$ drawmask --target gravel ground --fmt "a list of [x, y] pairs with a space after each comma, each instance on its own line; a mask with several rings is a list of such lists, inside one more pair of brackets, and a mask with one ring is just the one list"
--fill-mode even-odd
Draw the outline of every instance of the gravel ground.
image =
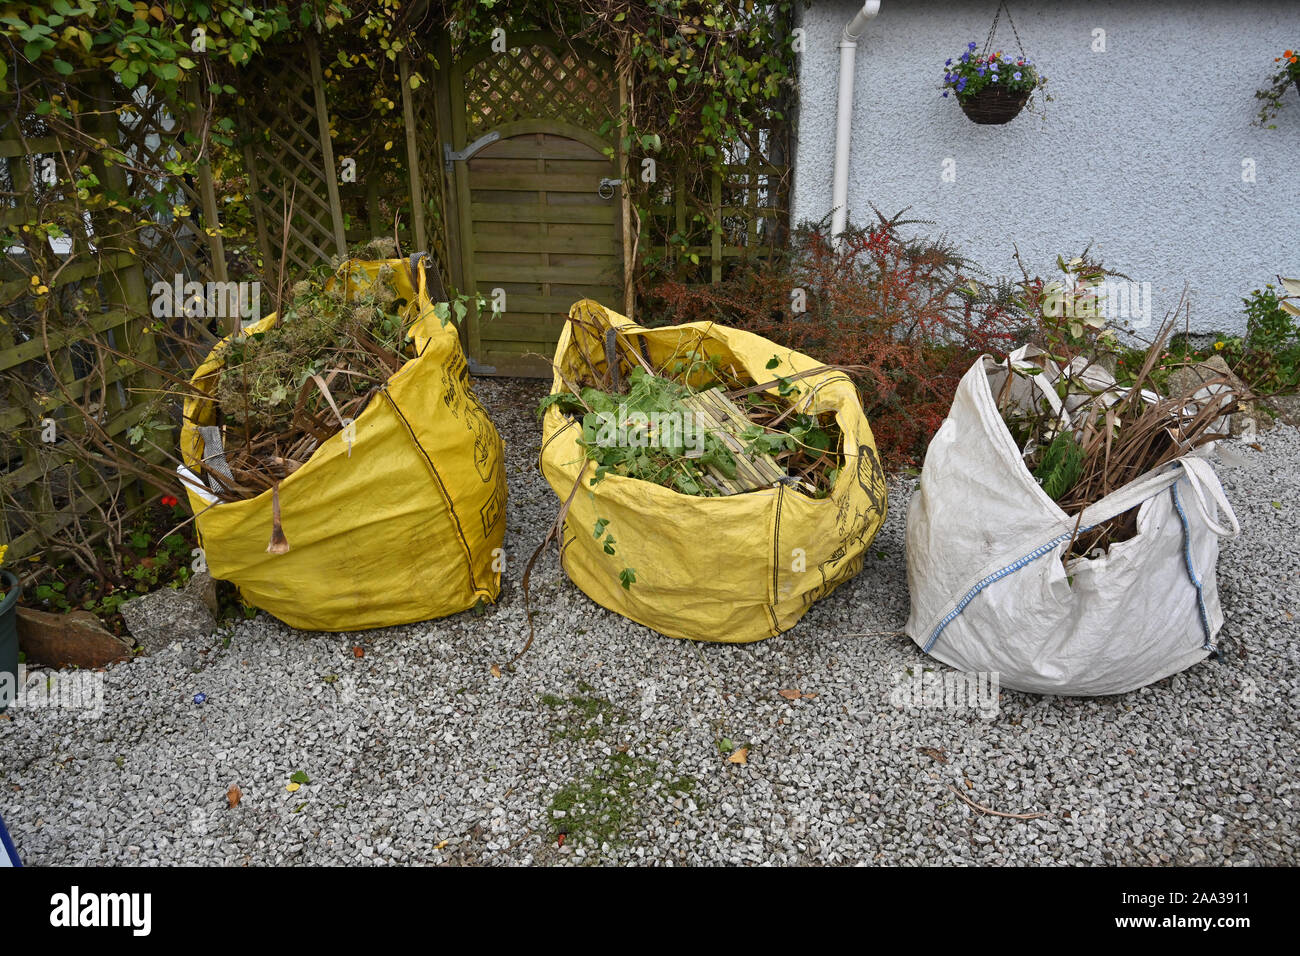
[[[548, 558], [532, 575], [542, 615], [536, 643], [514, 669], [494, 678], [490, 668], [520, 647], [525, 627], [516, 567], [498, 604], [485, 612], [377, 632], [337, 635], [294, 632], [263, 614], [197, 646], [174, 648], [108, 669], [102, 717], [18, 708], [0, 722], [0, 811], [28, 864], [670, 863], [869, 863], [1294, 864], [1300, 860], [1295, 613], [1300, 592], [1295, 544], [1300, 534], [1300, 431], [1280, 426], [1261, 436], [1262, 451], [1238, 444], [1224, 454], [1221, 473], [1245, 531], [1225, 547], [1218, 574], [1228, 621], [1221, 641], [1226, 656], [1120, 698], [1064, 699], [1003, 692], [997, 711], [896, 708], [890, 691], [910, 674], [945, 670], [899, 633], [907, 611], [902, 528], [912, 479], [891, 482], [891, 514], [862, 573], [779, 638], [745, 646], [696, 645], [659, 636], [591, 603]], [[542, 393], [538, 384], [488, 380], [479, 387], [507, 441], [510, 496], [508, 555], [530, 554], [556, 503], [535, 466], [540, 431], [529, 410]], [[1034, 819], [988, 815], [957, 798], [950, 786], [983, 807]], [[723, 749], [749, 747], [746, 765], [727, 762]], [[811, 696], [789, 701], [778, 692], [795, 688]], [[234, 809], [226, 797], [232, 784], [243, 793]], [[311, 782], [287, 789], [300, 770]]]

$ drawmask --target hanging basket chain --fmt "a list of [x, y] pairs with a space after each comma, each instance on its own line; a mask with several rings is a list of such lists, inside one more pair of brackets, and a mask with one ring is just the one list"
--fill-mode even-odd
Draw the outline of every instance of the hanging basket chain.
[[1028, 57], [1019, 36], [1013, 18], [1005, 0], [1001, 0], [997, 9], [988, 35], [981, 54], [987, 55], [991, 50], [996, 31], [999, 24], [1001, 14], [1005, 11], [1017, 45], [1022, 60]]

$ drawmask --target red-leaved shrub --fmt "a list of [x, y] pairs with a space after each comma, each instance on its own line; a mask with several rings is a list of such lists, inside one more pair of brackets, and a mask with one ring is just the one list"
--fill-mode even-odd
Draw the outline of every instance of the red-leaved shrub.
[[916, 222], [877, 214], [878, 222], [865, 229], [850, 228], [833, 244], [824, 223], [800, 226], [793, 235], [790, 249], [774, 260], [743, 262], [719, 285], [700, 286], [667, 280], [650, 287], [642, 316], [653, 316], [655, 325], [708, 320], [751, 331], [832, 365], [850, 366], [879, 447], [888, 464], [896, 468], [919, 464], [928, 441], [945, 417], [961, 375], [981, 352], [1006, 353], [1024, 335], [1025, 315], [1010, 284], [990, 285], [976, 278], [979, 273], [944, 240], [905, 238], [900, 231]]

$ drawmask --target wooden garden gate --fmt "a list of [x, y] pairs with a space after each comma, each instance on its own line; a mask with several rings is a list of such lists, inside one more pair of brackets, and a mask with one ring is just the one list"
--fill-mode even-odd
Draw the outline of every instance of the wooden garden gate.
[[443, 148], [454, 202], [456, 232], [452, 240], [460, 245], [458, 288], [476, 291], [501, 311], [470, 315], [467, 327], [467, 349], [481, 371], [497, 374], [551, 376], [550, 358], [571, 304], [587, 296], [620, 309], [623, 299], [622, 208], [616, 133], [617, 91], [611, 59], [593, 50], [537, 31], [512, 35], [503, 51], [487, 43], [452, 63], [445, 88], [450, 101], [450, 135]]
[[[452, 57], [445, 38], [438, 45], [439, 73], [433, 83], [410, 84], [414, 67], [404, 54], [399, 61], [406, 150], [384, 156], [404, 165], [400, 175], [410, 193], [394, 204], [406, 211], [398, 228], [406, 253], [429, 252], [441, 286], [450, 292], [477, 292], [500, 311], [470, 309], [462, 336], [474, 371], [485, 374], [549, 376], [551, 355], [571, 303], [588, 296], [620, 308], [623, 304], [624, 248], [617, 128], [618, 93], [610, 58], [585, 46], [536, 31], [520, 32]], [[243, 75], [245, 158], [265, 273], [270, 279], [279, 262], [282, 237], [287, 237], [286, 259], [299, 270], [338, 254], [357, 234], [356, 219], [373, 234], [392, 235], [394, 223], [374, 217], [375, 196], [358, 197], [370, 216], [349, 214], [349, 186], [340, 184], [340, 167], [348, 145], [331, 142], [331, 113], [322, 78], [322, 51], [309, 39], [303, 58], [269, 57]], [[370, 187], [379, 179], [366, 170]]]

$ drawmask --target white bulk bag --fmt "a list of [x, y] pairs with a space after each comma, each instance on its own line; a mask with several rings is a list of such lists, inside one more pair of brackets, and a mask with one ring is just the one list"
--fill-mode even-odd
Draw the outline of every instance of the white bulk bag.
[[[1133, 481], [1072, 517], [1066, 515], [1032, 477], [995, 404], [988, 377], [1001, 367], [985, 355], [962, 377], [949, 415], [928, 448], [919, 487], [909, 506], [906, 543], [911, 610], [906, 631], [925, 652], [963, 671], [997, 672], [1002, 687], [1028, 692], [1087, 696], [1124, 693], [1180, 671], [1216, 652], [1214, 640], [1223, 622], [1215, 576], [1220, 537], [1236, 536], [1240, 526], [1206, 458], [1190, 454]], [[1122, 513], [1139, 504], [1136, 537], [1111, 544], [1104, 555], [1061, 562], [1074, 535]]]

